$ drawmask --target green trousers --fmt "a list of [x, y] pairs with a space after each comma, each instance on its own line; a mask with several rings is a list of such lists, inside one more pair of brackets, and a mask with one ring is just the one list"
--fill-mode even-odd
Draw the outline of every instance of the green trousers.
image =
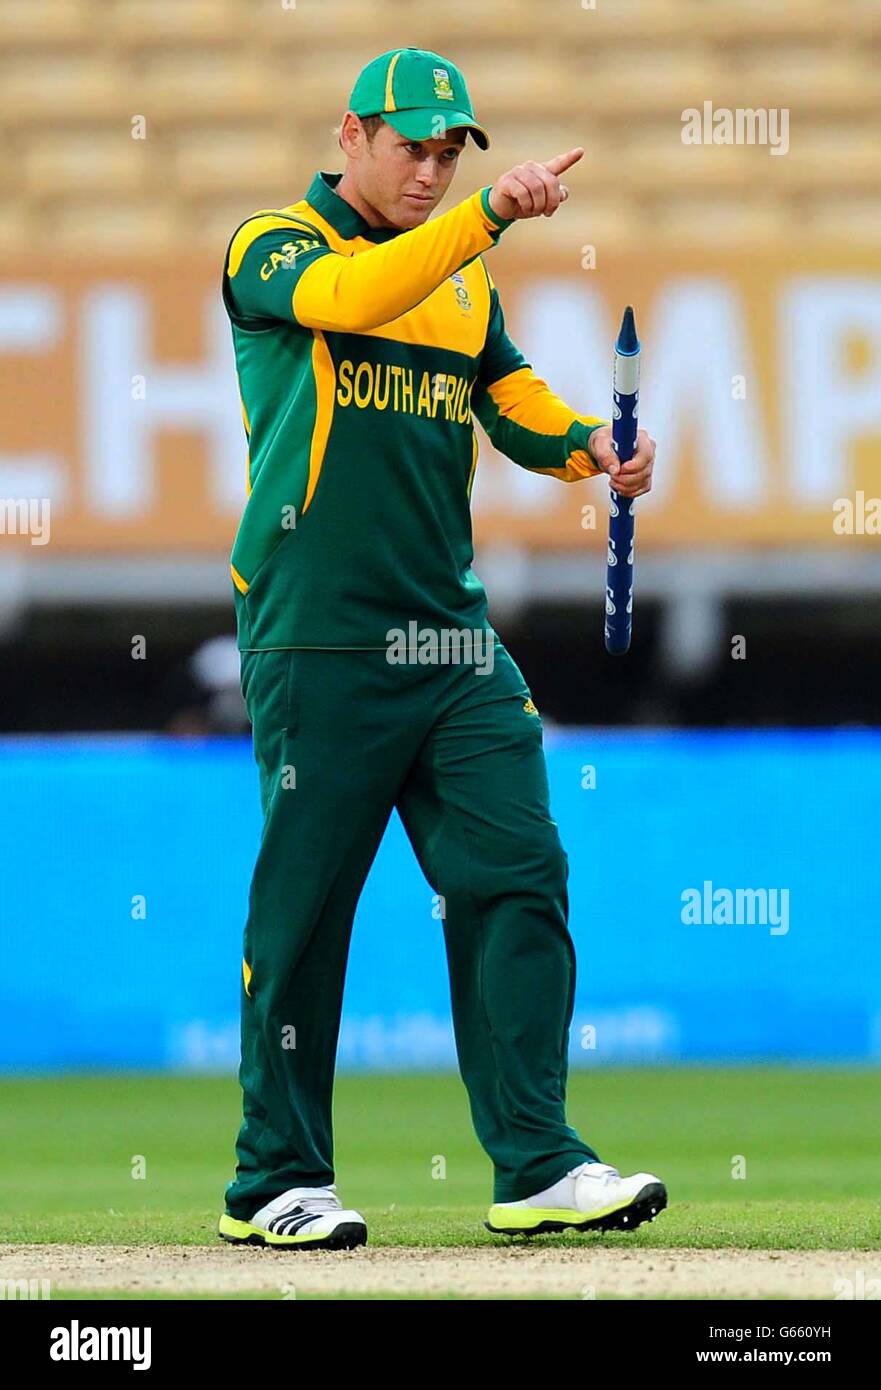
[[567, 923], [567, 859], [550, 813], [541, 723], [520, 670], [496, 638], [491, 671], [465, 662], [455, 665], [390, 664], [384, 651], [293, 649], [242, 653], [242, 687], [252, 724], [265, 821], [245, 925], [241, 1025], [243, 1121], [238, 1137], [236, 1178], [226, 1187], [226, 1211], [241, 1220], [290, 1187], [333, 1183], [332, 1092], [349, 943], [356, 904], [393, 808], [397, 809], [427, 881], [444, 902], [444, 932], [457, 1054], [477, 1137], [494, 1165], [494, 1201], [520, 1200], [552, 1184], [578, 1163], [599, 1158], [565, 1121], [568, 1037], [574, 1004], [576, 961]]

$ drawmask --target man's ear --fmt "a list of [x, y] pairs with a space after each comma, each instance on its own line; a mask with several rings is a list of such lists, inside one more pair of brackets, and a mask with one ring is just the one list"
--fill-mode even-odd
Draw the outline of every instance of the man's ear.
[[340, 147], [347, 156], [360, 153], [363, 142], [363, 128], [359, 119], [354, 113], [347, 111], [344, 116], [340, 129], [339, 142]]

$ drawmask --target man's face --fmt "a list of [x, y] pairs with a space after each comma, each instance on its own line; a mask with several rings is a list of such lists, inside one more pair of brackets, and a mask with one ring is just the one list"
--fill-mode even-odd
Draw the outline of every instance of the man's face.
[[463, 128], [452, 129], [445, 137], [416, 141], [409, 140], [383, 121], [370, 142], [364, 137], [360, 140], [357, 156], [350, 161], [359, 194], [372, 207], [388, 226], [408, 230], [421, 225], [441, 201], [454, 175], [458, 159], [467, 138]]

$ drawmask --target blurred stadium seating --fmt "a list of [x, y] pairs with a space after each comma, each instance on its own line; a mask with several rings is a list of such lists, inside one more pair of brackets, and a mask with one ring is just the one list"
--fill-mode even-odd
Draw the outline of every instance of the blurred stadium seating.
[[[516, 162], [583, 142], [587, 152], [562, 215], [522, 226], [492, 255], [511, 331], [540, 372], [574, 405], [608, 411], [608, 344], [623, 303], [634, 301], [645, 342], [643, 419], [660, 441], [656, 493], [640, 507], [637, 639], [625, 673], [601, 660], [603, 498], [597, 489], [560, 489], [500, 462], [483, 438], [474, 498], [479, 570], [490, 588], [494, 619], [518, 651], [552, 718], [582, 722], [588, 709], [625, 722], [872, 722], [881, 575], [876, 537], [833, 535], [831, 505], [843, 494], [881, 495], [881, 90], [878, 0], [596, 0], [369, 0], [6, 0], [0, 10], [0, 109], [4, 174], [0, 213], [0, 376], [9, 410], [0, 452], [0, 497], [51, 496], [52, 544], [32, 549], [20, 535], [0, 535], [0, 637], [12, 672], [0, 724], [6, 730], [161, 726], [178, 671], [201, 642], [232, 629], [227, 554], [242, 504], [244, 455], [226, 326], [217, 299], [218, 270], [229, 234], [248, 212], [301, 197], [315, 168], [340, 168], [335, 131], [356, 71], [375, 53], [407, 43], [435, 47], [462, 64], [494, 145], [486, 156], [470, 148], [455, 185], [464, 194]], [[761, 145], [684, 145], [681, 112], [711, 99], [714, 107], [788, 109], [791, 147], [783, 158]], [[751, 636], [750, 661], [734, 675], [725, 642], [741, 631]], [[153, 660], [134, 672], [127, 644], [149, 626]], [[820, 625], [829, 667], [819, 679], [804, 638]], [[730, 383], [741, 373], [746, 395], [732, 408]], [[598, 503], [595, 527], [583, 530], [582, 507]], [[147, 383], [143, 401], [128, 399], [137, 374]], [[581, 257], [592, 246], [597, 269], [585, 275]]]
[[[436, 47], [467, 64], [477, 107], [497, 137], [493, 169], [548, 150], [576, 135], [587, 146], [592, 212], [616, 239], [639, 244], [645, 233], [715, 240], [723, 211], [737, 214], [739, 237], [800, 239], [813, 232], [847, 238], [878, 226], [881, 201], [879, 144], [881, 31], [876, 0], [743, 0], [735, 6], [716, 0], [599, 0], [594, 11], [573, 0], [448, 0], [440, 6], [408, 0], [296, 0], [130, 0], [6, 0], [0, 12], [0, 110], [6, 175], [0, 235], [4, 249], [119, 246], [142, 252], [223, 238], [243, 207], [270, 205], [307, 182], [319, 157], [333, 159], [333, 130], [357, 69], [371, 53], [409, 42]], [[683, 149], [668, 116], [711, 95], [717, 107], [788, 106], [798, 145], [773, 181], [765, 179], [765, 151], [710, 149], [699, 162]], [[120, 130], [137, 112], [148, 118], [146, 149], [120, 139]], [[541, 235], [566, 237], [565, 222], [557, 219]]]

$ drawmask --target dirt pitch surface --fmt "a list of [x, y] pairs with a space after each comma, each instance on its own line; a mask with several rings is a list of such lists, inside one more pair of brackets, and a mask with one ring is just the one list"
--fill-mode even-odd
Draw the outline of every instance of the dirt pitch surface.
[[515, 1244], [492, 1249], [362, 1248], [347, 1252], [291, 1252], [242, 1247], [0, 1245], [0, 1279], [49, 1278], [55, 1291], [112, 1289], [135, 1294], [163, 1293], [167, 1295], [262, 1293], [275, 1298], [295, 1298], [298, 1294], [443, 1295], [453, 1293], [462, 1297], [653, 1298], [839, 1298], [881, 1275], [881, 1257], [875, 1252], [652, 1249], [552, 1249]]

